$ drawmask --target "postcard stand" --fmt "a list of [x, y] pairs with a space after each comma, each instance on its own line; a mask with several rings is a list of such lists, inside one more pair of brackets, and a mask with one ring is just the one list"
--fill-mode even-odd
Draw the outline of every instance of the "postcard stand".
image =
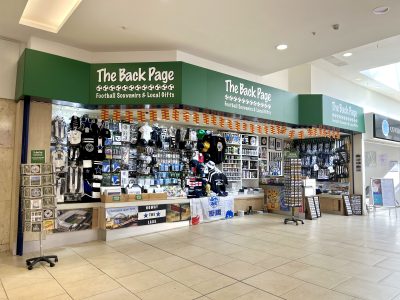
[[23, 200], [24, 222], [24, 230], [27, 232], [35, 232], [39, 233], [39, 245], [40, 249], [39, 256], [27, 259], [26, 263], [28, 270], [32, 270], [35, 265], [40, 262], [45, 262], [49, 263], [50, 267], [54, 267], [56, 262], [58, 262], [58, 257], [55, 255], [44, 255], [43, 250], [43, 245], [42, 241], [45, 231], [54, 229], [55, 217], [55, 210], [54, 191], [52, 171], [52, 165], [48, 164], [23, 164], [21, 167], [21, 196]]
[[284, 224], [291, 222], [295, 223], [297, 226], [300, 221], [304, 225], [304, 220], [295, 217], [295, 207], [302, 207], [302, 194], [303, 194], [302, 190], [301, 169], [301, 159], [286, 159], [284, 163], [285, 190], [285, 201], [287, 205], [291, 208], [291, 218], [284, 218]]

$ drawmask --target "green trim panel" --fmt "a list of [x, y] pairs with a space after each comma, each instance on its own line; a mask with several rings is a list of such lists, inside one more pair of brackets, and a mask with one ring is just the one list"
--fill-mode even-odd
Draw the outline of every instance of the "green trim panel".
[[76, 102], [84, 104], [88, 104], [90, 99], [89, 92], [90, 64], [75, 60], [34, 50], [30, 49], [25, 49], [24, 56], [24, 70], [22, 84], [21, 81], [21, 75], [18, 74], [18, 86], [23, 86], [22, 93], [19, 89], [16, 96], [20, 99], [22, 95], [27, 95], [35, 97]]
[[26, 48], [19, 60], [16, 89], [16, 98], [21, 99], [24, 95], [45, 99], [66, 101], [95, 106], [110, 105], [118, 105], [141, 106], [148, 104], [155, 106], [173, 106], [182, 105], [257, 119], [276, 121], [296, 125], [308, 125], [312, 126], [325, 125], [358, 132], [365, 132], [363, 108], [323, 95], [299, 95], [186, 63], [182, 62], [113, 63], [107, 64], [91, 64]]
[[265, 119], [293, 124], [298, 124], [298, 95], [281, 90], [246, 80], [185, 63], [183, 63], [183, 104], [196, 107], [245, 116]]
[[299, 124], [313, 126], [324, 125], [357, 132], [365, 132], [364, 112], [362, 107], [357, 106], [331, 97], [319, 94], [313, 95], [299, 95]]

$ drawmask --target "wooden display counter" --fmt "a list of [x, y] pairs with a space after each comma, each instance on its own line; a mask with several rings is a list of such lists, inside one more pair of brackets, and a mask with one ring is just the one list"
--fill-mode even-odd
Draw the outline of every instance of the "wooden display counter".
[[264, 193], [259, 193], [257, 194], [251, 194], [243, 195], [245, 194], [240, 194], [233, 196], [234, 198], [234, 211], [236, 212], [239, 210], [248, 211], [250, 205], [251, 206], [253, 211], [262, 210], [264, 209]]
[[320, 202], [321, 212], [324, 213], [335, 214], [340, 215], [344, 215], [344, 213], [343, 200], [341, 195], [321, 194], [319, 194]]

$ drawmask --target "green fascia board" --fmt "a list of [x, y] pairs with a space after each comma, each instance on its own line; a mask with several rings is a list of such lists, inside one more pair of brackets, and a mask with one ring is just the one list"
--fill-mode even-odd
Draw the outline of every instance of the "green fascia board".
[[[141, 106], [147, 104], [154, 106], [186, 106], [246, 117], [254, 120], [261, 119], [281, 122], [294, 125], [314, 126], [323, 125], [359, 132], [365, 132], [363, 108], [321, 94], [311, 95], [299, 95], [222, 73], [179, 61], [165, 62], [91, 64], [26, 48], [18, 63], [18, 69], [16, 89], [16, 99], [20, 99], [24, 96], [29, 96], [46, 99], [80, 103], [84, 105], [114, 105]], [[122, 97], [97, 97], [97, 92], [103, 89], [98, 85], [107, 85], [107, 93], [111, 85], [119, 90], [123, 87]], [[103, 81], [99, 82], [98, 71], [101, 67], [115, 73], [118, 79], [111, 82]], [[143, 72], [140, 80], [121, 80], [121, 69], [137, 74]], [[169, 80], [160, 77], [150, 76], [150, 70], [162, 72], [173, 72], [174, 76]], [[125, 96], [131, 92], [126, 90], [127, 86], [135, 86], [134, 93], [138, 91], [139, 97], [130, 98]]]
[[299, 125], [318, 126], [323, 125], [356, 132], [365, 132], [365, 125], [363, 108], [335, 98], [320, 94], [314, 94], [310, 95], [299, 95]]
[[304, 125], [312, 126], [323, 125], [323, 110], [322, 95], [318, 94], [300, 94], [299, 97], [299, 111], [298, 109], [299, 117], [299, 124]]
[[364, 113], [363, 108], [353, 104], [324, 95], [322, 95], [323, 107], [323, 125], [326, 125], [339, 128], [361, 133], [365, 133], [365, 126]]
[[90, 64], [83, 62], [67, 58], [30, 49], [25, 49], [23, 61], [24, 68], [23, 76], [19, 72], [17, 86], [23, 86], [22, 91], [17, 89], [17, 94], [18, 98], [27, 95], [35, 97], [67, 101], [72, 102], [78, 102], [82, 104], [88, 104], [90, 99], [89, 90]]
[[226, 113], [249, 117], [288, 123], [289, 124], [298, 124], [298, 95], [254, 82], [207, 69], [186, 63], [183, 63], [182, 70], [182, 99], [184, 105]]

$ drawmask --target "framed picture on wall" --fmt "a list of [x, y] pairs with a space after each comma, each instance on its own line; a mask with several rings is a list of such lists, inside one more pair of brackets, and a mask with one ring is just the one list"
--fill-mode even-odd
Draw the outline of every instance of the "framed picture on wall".
[[272, 150], [275, 150], [275, 145], [276, 139], [273, 137], [269, 137], [269, 146], [268, 148]]
[[280, 139], [276, 139], [275, 144], [275, 150], [280, 151], [282, 150], [282, 140]]

